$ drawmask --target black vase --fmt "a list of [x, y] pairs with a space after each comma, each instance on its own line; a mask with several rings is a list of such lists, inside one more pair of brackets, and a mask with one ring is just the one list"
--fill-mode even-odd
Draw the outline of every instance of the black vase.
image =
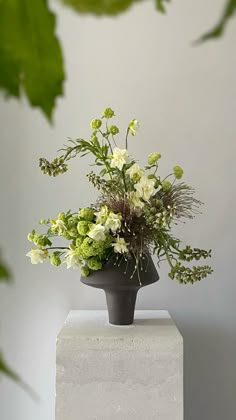
[[113, 257], [104, 265], [102, 270], [95, 271], [87, 277], [81, 277], [82, 283], [97, 288], [102, 288], [105, 292], [110, 323], [116, 325], [128, 325], [133, 323], [136, 299], [138, 290], [143, 287], [153, 283], [159, 280], [159, 276], [156, 270], [155, 266], [151, 257], [144, 257], [142, 260], [142, 267], [139, 263], [139, 271], [135, 270], [135, 261], [132, 257], [126, 262], [123, 258], [121, 262]]

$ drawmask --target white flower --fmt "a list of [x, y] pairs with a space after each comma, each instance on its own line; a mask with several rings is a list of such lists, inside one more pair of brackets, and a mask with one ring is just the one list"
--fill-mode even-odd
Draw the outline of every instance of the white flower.
[[116, 168], [117, 167], [121, 171], [124, 165], [125, 164], [129, 162], [129, 160], [128, 151], [125, 149], [114, 148], [111, 162], [111, 166], [112, 168]]
[[126, 172], [130, 177], [132, 179], [135, 181], [139, 181], [139, 180], [143, 174], [144, 171], [141, 169], [139, 165], [135, 163], [135, 164], [132, 165]]
[[97, 223], [101, 224], [105, 223], [107, 219], [109, 214], [109, 210], [107, 206], [105, 205], [103, 206], [102, 206], [100, 211], [95, 213]]
[[111, 211], [107, 219], [105, 224], [105, 228], [107, 231], [110, 230], [114, 233], [119, 229], [121, 228], [121, 222], [122, 216], [120, 214], [116, 214], [112, 212]]
[[33, 249], [27, 253], [26, 256], [30, 258], [31, 258], [31, 263], [34, 264], [43, 263], [43, 262], [46, 258], [47, 260], [48, 254], [47, 250], [35, 249]]
[[71, 268], [75, 269], [79, 269], [81, 265], [81, 261], [79, 256], [76, 252], [76, 251], [69, 249], [71, 250], [68, 250], [65, 256], [65, 261], [64, 261], [67, 265], [67, 269]]
[[126, 240], [123, 238], [118, 237], [115, 239], [115, 243], [112, 244], [112, 245], [114, 248], [114, 252], [117, 253], [127, 253], [128, 251], [128, 247], [126, 246], [130, 245], [124, 241]]
[[104, 241], [106, 239], [105, 232], [105, 227], [100, 224], [94, 224], [89, 233], [88, 234], [89, 237], [95, 240], [100, 240]]
[[65, 233], [66, 227], [65, 223], [61, 220], [60, 221], [59, 219], [55, 221], [52, 226], [51, 229], [53, 232], [57, 232], [59, 236], [60, 235], [63, 235], [64, 231]]
[[148, 201], [151, 196], [154, 192], [154, 187], [155, 183], [152, 179], [148, 179], [146, 176], [142, 176], [142, 177], [138, 183], [134, 185], [135, 188], [139, 197], [142, 198], [143, 198], [144, 201]]
[[129, 201], [132, 206], [139, 209], [143, 208], [144, 204], [141, 200], [140, 197], [137, 192], [134, 191], [129, 193], [128, 198]]
[[139, 123], [137, 119], [132, 119], [134, 120], [131, 120], [128, 126], [130, 133], [134, 136], [139, 128]]

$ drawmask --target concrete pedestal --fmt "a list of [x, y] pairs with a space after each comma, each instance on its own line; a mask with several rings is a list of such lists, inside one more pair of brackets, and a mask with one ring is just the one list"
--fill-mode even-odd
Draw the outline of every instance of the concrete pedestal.
[[167, 311], [135, 311], [135, 324], [128, 326], [115, 326], [108, 324], [106, 311], [71, 311], [58, 336], [57, 343], [56, 413], [56, 420], [183, 420], [183, 340]]

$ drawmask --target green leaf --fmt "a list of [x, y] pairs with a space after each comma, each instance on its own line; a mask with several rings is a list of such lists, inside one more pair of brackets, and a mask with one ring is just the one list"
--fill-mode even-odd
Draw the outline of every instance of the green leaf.
[[127, 10], [132, 4], [141, 1], [139, 0], [83, 0], [61, 0], [61, 2], [68, 6], [72, 7], [72, 8], [80, 13], [90, 13], [98, 15], [116, 15]]
[[171, 1], [169, 0], [155, 0], [156, 5], [156, 9], [160, 12], [162, 13], [166, 13], [166, 11], [164, 3]]
[[55, 15], [48, 9], [47, 0], [0, 0], [0, 88], [9, 96], [20, 97], [24, 91], [31, 105], [40, 108], [50, 120], [55, 104], [56, 97], [62, 94], [62, 85], [64, 78], [63, 61], [62, 54], [59, 42], [55, 34]]
[[213, 28], [213, 29], [206, 33], [201, 36], [197, 42], [198, 43], [213, 39], [220, 37], [223, 33], [225, 29], [229, 19], [233, 17], [233, 16], [236, 12], [236, 0], [228, 0], [225, 7], [222, 15], [219, 21]]
[[3, 355], [0, 351], [0, 374], [3, 374], [16, 382], [20, 382], [20, 378], [19, 377], [6, 363], [3, 357]]

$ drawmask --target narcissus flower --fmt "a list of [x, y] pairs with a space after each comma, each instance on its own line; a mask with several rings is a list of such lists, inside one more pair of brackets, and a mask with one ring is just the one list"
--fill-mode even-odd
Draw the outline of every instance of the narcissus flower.
[[121, 228], [121, 222], [122, 218], [121, 214], [116, 214], [112, 212], [111, 211], [105, 223], [105, 228], [108, 232], [110, 230], [114, 233]]
[[111, 165], [112, 168], [117, 168], [120, 170], [122, 170], [123, 166], [129, 162], [129, 157], [128, 152], [126, 149], [114, 148], [112, 156]]
[[64, 234], [63, 233], [65, 232], [66, 228], [66, 226], [63, 220], [57, 219], [55, 222], [54, 220], [51, 228], [52, 232], [54, 232], [58, 233], [59, 236]]
[[130, 133], [134, 136], [139, 128], [139, 123], [137, 119], [132, 119], [129, 123], [128, 128]]
[[154, 191], [155, 182], [151, 179], [149, 179], [145, 176], [143, 176], [138, 183], [137, 182], [134, 186], [137, 192], [138, 196], [144, 200], [144, 201], [148, 201], [151, 196], [153, 195]]
[[141, 200], [137, 192], [133, 191], [134, 192], [130, 192], [128, 196], [129, 203], [135, 208], [140, 209], [144, 207], [144, 203]]
[[35, 249], [33, 249], [25, 255], [31, 259], [31, 263], [34, 264], [42, 263], [48, 258], [48, 254], [47, 250]]
[[141, 169], [139, 165], [135, 163], [135, 164], [132, 165], [126, 172], [130, 177], [132, 180], [136, 182], [140, 180], [141, 176], [142, 176], [144, 171]]
[[88, 234], [89, 237], [97, 241], [102, 240], [100, 241], [104, 241], [106, 239], [105, 232], [105, 227], [100, 224], [94, 224]]
[[114, 244], [113, 242], [112, 244], [115, 253], [121, 253], [121, 254], [129, 252], [128, 251], [128, 243], [126, 243], [124, 238], [117, 237], [115, 240]]
[[79, 269], [81, 265], [81, 260], [79, 256], [76, 251], [76, 250], [69, 249], [66, 253], [65, 257], [65, 261], [64, 261], [67, 265], [67, 269], [71, 268], [75, 269]]

